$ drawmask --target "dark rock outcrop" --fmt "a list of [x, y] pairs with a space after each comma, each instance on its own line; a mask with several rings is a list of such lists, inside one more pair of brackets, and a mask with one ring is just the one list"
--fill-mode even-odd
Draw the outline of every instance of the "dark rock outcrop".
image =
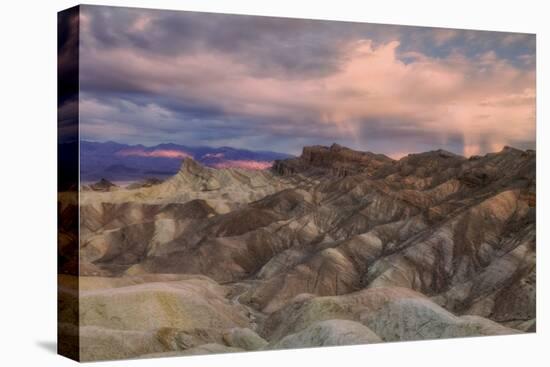
[[119, 188], [116, 184], [115, 184], [106, 179], [102, 178], [102, 179], [95, 183], [89, 185], [89, 188], [94, 191], [110, 191]]
[[301, 156], [296, 158], [275, 161], [272, 169], [276, 172], [283, 175], [288, 175], [300, 173], [305, 174], [328, 174], [341, 177], [366, 172], [373, 175], [381, 168], [394, 161], [385, 155], [357, 151], [335, 144], [329, 147], [317, 146], [304, 147]]

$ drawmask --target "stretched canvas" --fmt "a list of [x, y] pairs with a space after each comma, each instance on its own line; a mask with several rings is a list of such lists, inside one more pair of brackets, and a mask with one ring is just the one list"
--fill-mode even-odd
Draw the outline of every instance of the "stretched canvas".
[[114, 7], [80, 5], [59, 13], [58, 22], [58, 293], [58, 344], [60, 354], [81, 361], [301, 348], [524, 333], [536, 331], [536, 271], [535, 35], [529, 34]]

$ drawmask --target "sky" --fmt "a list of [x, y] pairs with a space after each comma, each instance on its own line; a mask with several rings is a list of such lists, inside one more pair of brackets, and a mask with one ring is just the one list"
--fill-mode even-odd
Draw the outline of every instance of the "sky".
[[526, 34], [251, 16], [109, 7], [80, 6], [80, 109], [81, 139], [150, 145], [170, 142], [194, 146], [221, 146], [299, 154], [303, 146], [339, 144], [356, 149], [386, 154], [395, 158], [416, 152], [443, 149], [467, 156], [501, 150], [506, 145], [524, 149], [535, 149], [535, 35]]

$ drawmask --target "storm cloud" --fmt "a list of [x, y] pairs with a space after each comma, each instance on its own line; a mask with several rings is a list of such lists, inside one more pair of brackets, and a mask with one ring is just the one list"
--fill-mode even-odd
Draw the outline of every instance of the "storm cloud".
[[82, 139], [98, 141], [114, 140], [125, 143], [151, 145], [168, 142], [190, 145], [229, 146], [240, 148], [269, 150], [297, 154], [304, 145], [338, 143], [359, 149], [375, 151], [397, 157], [412, 152], [442, 148], [467, 155], [499, 150], [505, 145], [535, 148], [535, 35], [263, 17], [90, 6], [82, 6], [80, 24], [80, 117]]

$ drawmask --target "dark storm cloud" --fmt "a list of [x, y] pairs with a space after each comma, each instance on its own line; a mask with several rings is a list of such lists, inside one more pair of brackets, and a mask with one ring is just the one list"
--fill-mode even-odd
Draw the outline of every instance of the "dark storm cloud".
[[[306, 144], [329, 144], [334, 141], [360, 149], [368, 149], [394, 155], [440, 147], [464, 154], [493, 150], [513, 139], [527, 146], [534, 141], [534, 41], [533, 35], [261, 17], [85, 6], [82, 19], [81, 116], [84, 138], [99, 140], [117, 139], [129, 143], [157, 143], [170, 141], [192, 145], [231, 145], [244, 148], [280, 150], [296, 153]], [[496, 131], [496, 124], [507, 126]]]
[[[468, 57], [494, 49], [503, 56], [513, 59], [519, 55], [534, 53], [536, 39], [528, 34], [512, 34], [504, 32], [479, 31], [357, 23], [353, 22], [332, 22], [313, 20], [239, 15], [102, 7], [87, 6], [86, 13], [90, 19], [90, 36], [96, 40], [101, 47], [135, 47], [155, 54], [172, 55], [195, 52], [206, 47], [228, 53], [240, 55], [263, 68], [296, 72], [303, 76], [319, 70], [331, 70], [336, 67], [341, 56], [341, 42], [356, 39], [370, 39], [381, 43], [400, 39], [402, 43], [402, 51], [416, 51], [435, 56], [445, 56], [458, 49]], [[140, 32], [130, 26], [138, 23], [142, 19], [149, 19], [147, 32]]]
[[[297, 22], [293, 19], [184, 12], [176, 12], [155, 10], [144, 12], [137, 9], [89, 7], [85, 9], [89, 18], [90, 29], [89, 40], [96, 43], [96, 47], [132, 47], [157, 55], [173, 56], [201, 51], [205, 48], [238, 56], [252, 67], [256, 73], [282, 73], [302, 77], [313, 76], [328, 72], [337, 67], [340, 56], [338, 41], [348, 38], [352, 30], [338, 23], [334, 24], [308, 20]], [[130, 26], [148, 21], [147, 32], [138, 32]]]
[[[103, 140], [107, 136], [118, 136], [120, 141], [129, 143], [136, 142], [155, 144], [159, 141], [185, 142], [189, 145], [209, 145], [213, 146], [238, 145], [260, 150], [265, 149], [267, 144], [276, 146], [275, 142], [284, 142], [279, 149], [289, 151], [288, 141], [307, 135], [309, 144], [321, 141], [331, 143], [335, 138], [330, 126], [318, 126], [314, 120], [303, 120], [301, 124], [285, 130], [284, 124], [277, 124], [276, 119], [259, 121], [242, 116], [232, 116], [222, 113], [218, 110], [196, 104], [187, 106], [168, 99], [132, 95], [130, 99], [125, 95], [108, 94], [100, 97], [93, 97], [84, 93], [81, 107], [82, 113], [86, 118], [82, 128], [84, 136], [92, 140]], [[298, 153], [303, 145], [298, 144], [291, 149], [293, 153]]]
[[66, 10], [58, 15], [58, 36], [57, 40], [58, 54], [58, 105], [60, 106], [69, 100], [74, 99], [76, 95], [78, 82], [79, 21], [79, 11], [77, 7]]
[[58, 144], [74, 142], [78, 139], [78, 97], [79, 75], [78, 65], [79, 35], [79, 8], [75, 7], [58, 13], [58, 37], [57, 41], [58, 53], [58, 83], [57, 96], [58, 118]]

